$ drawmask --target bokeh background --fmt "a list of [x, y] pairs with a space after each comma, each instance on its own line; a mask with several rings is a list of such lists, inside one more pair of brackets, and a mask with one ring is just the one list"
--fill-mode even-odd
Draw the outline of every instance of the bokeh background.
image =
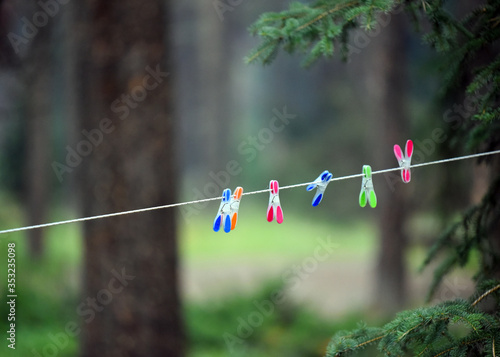
[[[461, 144], [447, 139], [457, 128], [457, 118], [468, 119], [465, 102], [438, 97], [440, 82], [434, 53], [424, 45], [405, 14], [397, 11], [380, 18], [378, 28], [370, 33], [354, 32], [349, 40], [351, 57], [343, 63], [338, 53], [304, 70], [300, 56], [280, 53], [272, 66], [246, 65], [243, 59], [259, 41], [246, 30], [263, 12], [284, 10], [289, 1], [138, 1], [26, 1], [4, 0], [0, 2], [0, 229], [220, 196], [223, 188], [241, 186], [247, 191], [266, 189], [271, 178], [283, 185], [312, 181], [326, 168], [336, 177], [360, 173], [366, 163], [376, 170], [397, 166], [392, 147], [412, 138], [416, 145], [415, 163], [461, 155]], [[3, 235], [0, 239], [0, 301], [5, 301], [7, 242], [17, 243], [17, 346], [15, 352], [2, 345], [1, 355], [38, 356], [137, 356], [141, 355], [234, 356], [322, 356], [330, 337], [337, 331], [354, 327], [361, 321], [381, 325], [402, 308], [424, 304], [432, 269], [417, 272], [429, 244], [445, 226], [446, 218], [480, 197], [485, 188], [483, 169], [472, 162], [458, 162], [414, 170], [411, 184], [402, 184], [398, 173], [373, 176], [379, 203], [376, 209], [359, 207], [360, 178], [331, 183], [319, 207], [311, 207], [312, 195], [303, 187], [280, 192], [285, 218], [283, 225], [265, 222], [268, 194], [243, 196], [237, 228], [229, 234], [212, 232], [212, 223], [220, 203], [215, 201], [153, 212]], [[467, 267], [447, 279], [431, 301], [439, 301], [470, 293], [470, 271]], [[85, 133], [100, 128], [90, 153], [68, 160], [69, 152], [84, 148]], [[133, 277], [118, 293], [109, 293], [109, 281], [123, 268]], [[0, 331], [7, 331], [7, 306], [1, 304]], [[155, 89], [141, 89], [147, 75], [159, 81]], [[466, 1], [454, 2], [452, 10], [460, 12]], [[151, 75], [158, 67], [163, 74], [158, 78]], [[72, 321], [79, 331], [67, 332]], [[107, 117], [114, 128], [106, 133]]]

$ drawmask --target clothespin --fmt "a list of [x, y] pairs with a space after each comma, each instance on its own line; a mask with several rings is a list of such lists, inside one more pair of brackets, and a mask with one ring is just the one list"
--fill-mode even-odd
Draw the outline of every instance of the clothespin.
[[372, 208], [375, 208], [377, 204], [377, 198], [374, 189], [372, 178], [372, 173], [371, 166], [367, 165], [363, 165], [363, 173], [364, 175], [362, 181], [361, 190], [359, 198], [359, 203], [361, 207], [365, 207], [368, 202]]
[[225, 232], [228, 233], [231, 231], [231, 225], [232, 227], [230, 215], [231, 209], [230, 205], [231, 199], [231, 190], [226, 188], [223, 192], [222, 199], [218, 212], [214, 221], [213, 230], [218, 233], [222, 224]]
[[235, 229], [238, 217], [238, 212], [241, 199], [243, 191], [243, 187], [237, 187], [234, 192], [233, 196], [231, 197], [230, 208], [231, 226], [231, 230]]
[[283, 221], [283, 214], [282, 209], [280, 204], [279, 193], [279, 183], [275, 180], [271, 180], [269, 185], [270, 189], [270, 195], [268, 208], [267, 213], [267, 218], [268, 222], [272, 222], [275, 217], [277, 222], [277, 223], [281, 224]]
[[402, 179], [404, 183], [409, 183], [411, 179], [411, 174], [410, 169], [411, 163], [411, 159], [413, 152], [413, 143], [411, 140], [407, 140], [405, 148], [405, 155], [403, 156], [402, 150], [399, 145], [394, 145], [394, 153], [402, 170], [401, 169], [401, 173]]
[[327, 186], [331, 179], [333, 175], [328, 170], [324, 170], [322, 174], [320, 174], [316, 180], [314, 182], [307, 186], [306, 191], [310, 191], [315, 188], [317, 188], [316, 194], [315, 195], [312, 201], [312, 206], [318, 206], [322, 199]]

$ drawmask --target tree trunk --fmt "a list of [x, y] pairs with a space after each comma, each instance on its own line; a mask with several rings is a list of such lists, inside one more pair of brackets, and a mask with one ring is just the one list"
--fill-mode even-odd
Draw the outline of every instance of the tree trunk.
[[[380, 129], [378, 136], [385, 151], [378, 156], [382, 158], [379, 162], [380, 167], [396, 167], [397, 162], [392, 150], [394, 143], [404, 147], [407, 139], [406, 130], [408, 120], [406, 106], [406, 69], [405, 38], [406, 34], [405, 27], [406, 22], [403, 14], [392, 14], [390, 23], [370, 45], [373, 52], [369, 73], [370, 95], [373, 101], [373, 110], [374, 118], [379, 124]], [[399, 309], [405, 300], [405, 271], [404, 256], [407, 239], [404, 229], [407, 216], [407, 205], [405, 195], [409, 187], [402, 183], [399, 172], [385, 174], [384, 186], [377, 190], [379, 206], [381, 213], [379, 219], [380, 250], [378, 256], [375, 304], [384, 311], [391, 312]]]
[[[34, 79], [30, 75], [32, 83], [28, 85], [26, 92], [29, 96], [28, 100], [26, 118], [27, 142], [26, 178], [27, 182], [26, 190], [27, 198], [27, 209], [28, 225], [34, 225], [44, 223], [47, 219], [47, 211], [49, 204], [49, 185], [48, 168], [50, 168], [49, 156], [50, 146], [50, 93], [47, 89], [49, 82], [49, 71], [48, 67], [40, 67], [36, 66], [39, 70]], [[29, 252], [32, 258], [39, 259], [43, 254], [43, 246], [44, 230], [37, 229], [28, 231], [29, 245]], [[38, 60], [42, 61], [43, 56], [39, 56]]]
[[231, 136], [231, 121], [229, 120], [230, 110], [233, 106], [234, 98], [229, 89], [231, 62], [229, 58], [228, 47], [224, 36], [226, 32], [231, 31], [227, 21], [216, 14], [213, 1], [195, 1], [193, 5], [196, 9], [198, 22], [197, 31], [197, 43], [198, 57], [197, 70], [200, 100], [198, 109], [197, 118], [193, 118], [190, 130], [197, 127], [197, 132], [199, 136], [198, 151], [204, 159], [201, 164], [205, 163], [207, 172], [220, 168], [224, 168], [229, 158], [228, 151], [228, 140]]
[[[47, 219], [47, 212], [49, 205], [50, 136], [51, 102], [52, 84], [51, 67], [51, 35], [53, 26], [50, 22], [45, 26], [40, 28], [37, 34], [31, 41], [24, 63], [24, 78], [26, 111], [25, 115], [27, 138], [25, 179], [26, 177], [26, 196], [28, 225], [34, 225], [44, 223]], [[43, 253], [43, 246], [44, 230], [37, 229], [28, 231], [29, 246], [29, 254], [36, 259], [41, 257]], [[35, 12], [36, 5], [34, 1], [30, 4], [30, 11]]]
[[[155, 0], [144, 2], [140, 0], [88, 0], [87, 18], [90, 34], [85, 93], [89, 104], [83, 118], [84, 131], [74, 150], [82, 152], [83, 196], [84, 215], [91, 215], [159, 205], [175, 201], [175, 182], [172, 103], [173, 99], [171, 79], [167, 75], [169, 54], [165, 1]], [[174, 210], [159, 210], [145, 213], [87, 222], [84, 227], [86, 252], [85, 263], [85, 283], [87, 300], [79, 311], [84, 320], [83, 356], [183, 356], [183, 338], [177, 282], [177, 250]]]
[[[493, 260], [492, 264], [493, 276], [498, 280], [500, 280], [500, 216], [499, 211], [497, 208], [496, 212], [497, 213], [493, 212], [492, 217], [490, 237], [492, 249], [494, 253]], [[492, 160], [490, 170], [490, 187], [495, 184], [496, 180], [500, 180], [499, 172], [500, 174], [500, 158], [497, 154]], [[498, 188], [492, 199], [497, 201], [495, 202], [500, 202], [500, 191]], [[488, 148], [491, 150], [499, 150], [500, 148], [499, 146]]]
[[0, 68], [3, 70], [13, 67], [17, 67], [19, 64], [19, 59], [15, 52], [13, 47], [11, 43], [8, 38], [8, 35], [11, 30], [15, 12], [13, 8], [12, 4], [6, 3], [2, 0], [0, 0]]

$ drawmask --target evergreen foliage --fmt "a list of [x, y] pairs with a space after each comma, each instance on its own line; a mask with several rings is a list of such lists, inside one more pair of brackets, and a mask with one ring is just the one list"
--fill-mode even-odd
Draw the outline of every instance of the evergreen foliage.
[[435, 306], [418, 308], [413, 310], [404, 311], [398, 314], [395, 319], [381, 328], [368, 328], [362, 325], [355, 331], [340, 331], [332, 339], [327, 349], [327, 357], [338, 357], [343, 356], [372, 344], [377, 344], [378, 350], [389, 356], [405, 356], [410, 352], [415, 356], [466, 356], [471, 353], [474, 357], [481, 355], [494, 357], [494, 347], [495, 341], [500, 341], [500, 322], [497, 317], [479, 310], [476, 305], [487, 296], [498, 291], [500, 285], [497, 285], [472, 303], [464, 300], [447, 301]]
[[434, 271], [434, 278], [429, 293], [430, 298], [445, 275], [449, 273], [453, 268], [465, 266], [469, 261], [472, 252], [475, 251], [480, 253], [481, 258], [478, 270], [475, 276], [476, 280], [480, 282], [484, 281], [495, 275], [499, 268], [500, 264], [500, 257], [497, 250], [493, 246], [489, 236], [491, 235], [492, 225], [498, 224], [500, 217], [500, 210], [499, 203], [497, 198], [500, 197], [500, 176], [491, 185], [489, 190], [483, 198], [481, 203], [468, 209], [463, 215], [460, 220], [449, 226], [447, 230], [439, 237], [431, 248], [421, 268], [426, 266], [437, 257], [438, 253], [443, 251], [447, 252], [446, 257]]
[[247, 63], [260, 61], [264, 64], [271, 64], [281, 46], [286, 51], [292, 53], [296, 51], [309, 52], [303, 63], [306, 66], [310, 65], [322, 56], [329, 57], [333, 55], [335, 42], [340, 43], [342, 56], [346, 58], [348, 54], [348, 31], [359, 26], [367, 30], [373, 29], [376, 24], [376, 15], [381, 12], [389, 12], [395, 5], [395, 1], [387, 0], [359, 1], [340, 0], [336, 1], [328, 0], [320, 0], [312, 5], [296, 2], [292, 2], [289, 9], [279, 13], [264, 13], [257, 22], [250, 27], [250, 32], [261, 37], [262, 43], [250, 53], [246, 59]]
[[[487, 0], [460, 19], [452, 13], [453, 5], [441, 0], [407, 0], [403, 1], [381, 0], [318, 0], [309, 4], [293, 2], [288, 9], [278, 13], [264, 13], [248, 30], [261, 38], [261, 43], [246, 58], [247, 62], [271, 63], [281, 48], [290, 53], [301, 52], [305, 54], [303, 64], [308, 67], [321, 57], [331, 57], [338, 46], [343, 59], [349, 55], [349, 35], [352, 30], [359, 28], [369, 31], [375, 28], [379, 14], [394, 11], [396, 7], [402, 7], [410, 17], [417, 31], [428, 29], [422, 36], [441, 58], [442, 94], [453, 93], [461, 98], [474, 97], [474, 112], [469, 121], [464, 124], [464, 130], [456, 131], [455, 136], [469, 152], [499, 149], [500, 145], [500, 0]], [[361, 326], [353, 331], [341, 331], [332, 338], [327, 350], [327, 356], [343, 356], [374, 344], [385, 356], [495, 356], [495, 349], [500, 349], [499, 297], [500, 285], [496, 279], [500, 270], [500, 250], [498, 244], [500, 213], [500, 172], [495, 172], [498, 177], [492, 180], [488, 191], [479, 204], [470, 208], [437, 239], [423, 264], [424, 267], [439, 257], [444, 256], [434, 273], [435, 277], [429, 293], [430, 297], [446, 274], [455, 268], [466, 265], [474, 251], [480, 254], [480, 263], [475, 276], [477, 290], [476, 299], [447, 301], [440, 304], [401, 312], [394, 320], [380, 328]], [[495, 297], [494, 305], [487, 310], [478, 303], [490, 296]], [[484, 160], [491, 164], [493, 159]]]

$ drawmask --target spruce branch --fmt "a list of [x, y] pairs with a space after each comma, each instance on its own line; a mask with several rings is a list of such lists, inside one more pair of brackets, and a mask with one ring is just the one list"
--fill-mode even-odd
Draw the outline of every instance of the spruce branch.
[[[341, 332], [333, 337], [327, 349], [327, 356], [336, 357], [342, 356], [348, 353], [357, 351], [369, 344], [378, 342], [377, 349], [387, 355], [402, 355], [407, 351], [413, 351], [416, 356], [432, 357], [447, 355], [456, 355], [471, 348], [483, 348], [485, 340], [493, 343], [494, 338], [499, 332], [500, 326], [497, 318], [478, 310], [475, 302], [471, 303], [465, 300], [457, 299], [458, 300], [444, 302], [433, 306], [404, 311], [398, 314], [394, 320], [388, 323], [380, 329], [371, 329], [364, 326], [348, 334]], [[460, 338], [454, 337], [450, 327], [458, 324], [466, 326], [468, 331], [467, 335]], [[480, 300], [484, 298], [500, 288], [498, 283], [495, 287], [482, 294]]]
[[249, 29], [250, 33], [261, 37], [262, 43], [245, 58], [246, 63], [260, 61], [264, 64], [270, 63], [274, 58], [269, 57], [266, 52], [266, 48], [272, 48], [276, 53], [280, 47], [290, 52], [300, 51], [308, 54], [303, 62], [303, 66], [309, 66], [322, 56], [331, 58], [334, 48], [334, 42], [338, 41], [344, 51], [348, 38], [347, 33], [352, 28], [357, 27], [358, 23], [367, 30], [373, 28], [373, 20], [379, 13], [388, 12], [396, 5], [394, 0], [319, 0], [311, 6], [296, 2], [292, 3], [289, 9], [278, 13], [264, 13]]
[[360, 348], [377, 341], [383, 338], [386, 335], [383, 335], [376, 337], [369, 340], [361, 343], [354, 347], [356, 349]]
[[[296, 29], [296, 31], [300, 31], [310, 26], [316, 22], [327, 16], [339, 11], [340, 9], [355, 5], [359, 2], [355, 1], [351, 1], [351, 2], [344, 4], [339, 4], [334, 7], [334, 8], [330, 9], [327, 11], [325, 11], [315, 18], [300, 26]], [[352, 19], [347, 20], [352, 22]]]
[[436, 241], [431, 248], [426, 258], [419, 269], [422, 270], [432, 262], [436, 258], [439, 253], [446, 253], [445, 257], [434, 271], [434, 277], [427, 296], [427, 301], [429, 301], [443, 279], [447, 274], [455, 268], [465, 266], [469, 261], [472, 251], [477, 251], [482, 254], [483, 259], [476, 273], [476, 276], [479, 282], [486, 277], [490, 272], [491, 268], [488, 267], [489, 262], [500, 262], [500, 258], [493, 247], [490, 246], [491, 242], [487, 239], [489, 226], [498, 220], [500, 205], [497, 198], [500, 194], [500, 175], [492, 184], [480, 203], [470, 208], [465, 212], [460, 220], [449, 227]]
[[276, 40], [266, 43], [262, 47], [258, 49], [250, 56], [245, 58], [245, 63], [250, 63], [254, 61], [258, 58], [261, 57], [266, 57], [262, 55], [268, 51], [272, 50], [278, 46], [280, 41], [280, 39], [276, 39]]
[[458, 348], [470, 345], [486, 339], [486, 337], [482, 338], [480, 338], [472, 340], [468, 341], [470, 340], [464, 339], [464, 340], [459, 342], [459, 344], [451, 347], [447, 348], [439, 353], [433, 356], [434, 357], [439, 357], [444, 355]]
[[500, 289], [500, 284], [497, 285], [484, 293], [479, 297], [472, 303], [472, 306], [475, 306], [485, 298], [491, 294], [492, 293], [499, 289]]

